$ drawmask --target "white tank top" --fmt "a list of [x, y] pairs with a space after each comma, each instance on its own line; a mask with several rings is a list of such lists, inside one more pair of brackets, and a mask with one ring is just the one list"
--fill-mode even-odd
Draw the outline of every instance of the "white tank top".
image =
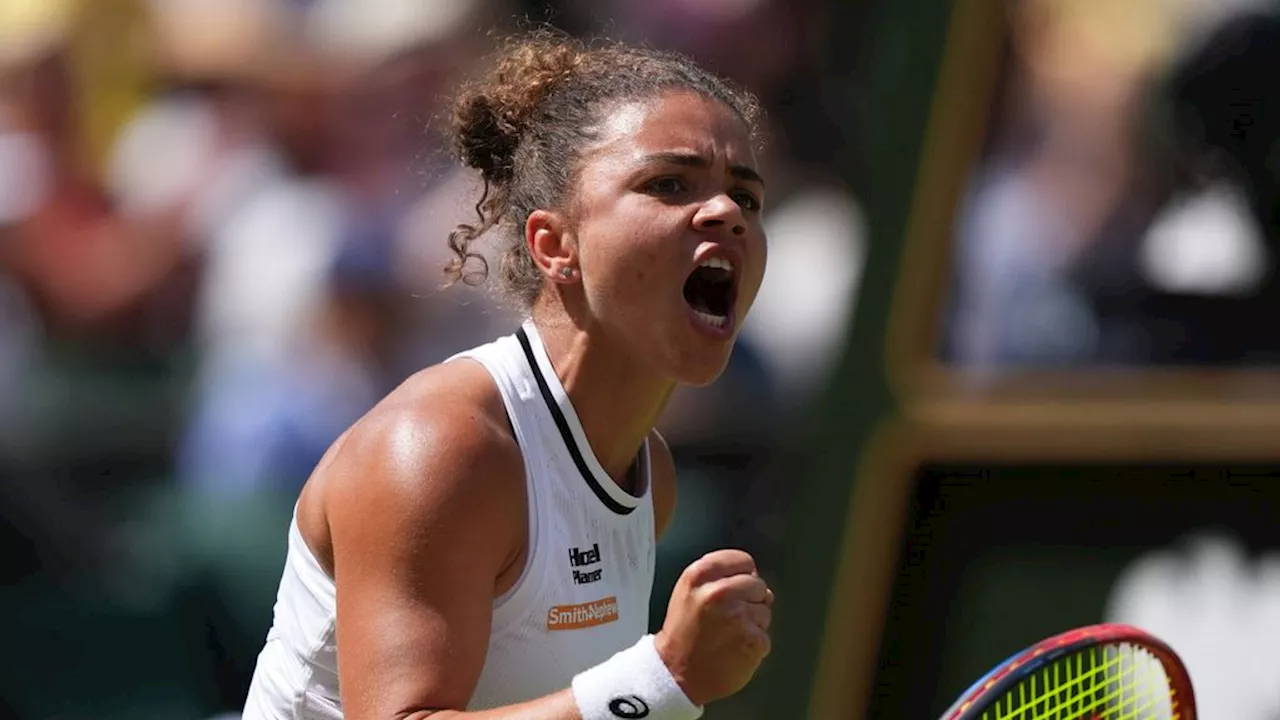
[[[530, 700], [568, 687], [573, 676], [631, 645], [646, 632], [655, 561], [654, 515], [651, 501], [648, 444], [641, 448], [635, 467], [639, 497], [627, 493], [608, 476], [596, 458], [532, 322], [515, 334], [455, 356], [481, 362], [499, 389], [524, 459], [529, 516], [528, 560], [514, 587], [493, 602], [493, 618], [485, 665], [467, 710], [488, 709]], [[288, 530], [288, 552], [274, 610], [274, 620], [257, 663], [244, 713], [245, 720], [336, 720], [343, 717], [339, 699], [334, 582], [321, 567], [299, 533], [295, 517]]]

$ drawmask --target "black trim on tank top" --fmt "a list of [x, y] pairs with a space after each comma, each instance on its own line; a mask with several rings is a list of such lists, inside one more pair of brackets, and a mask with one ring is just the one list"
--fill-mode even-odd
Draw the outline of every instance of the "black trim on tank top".
[[630, 514], [635, 508], [621, 504], [612, 498], [588, 466], [564, 415], [555, 397], [552, 393], [538, 363], [527, 334], [521, 327], [516, 333], [531, 369], [541, 394], [551, 414], [573, 462], [588, 485], [597, 497], [607, 508], [620, 515]]

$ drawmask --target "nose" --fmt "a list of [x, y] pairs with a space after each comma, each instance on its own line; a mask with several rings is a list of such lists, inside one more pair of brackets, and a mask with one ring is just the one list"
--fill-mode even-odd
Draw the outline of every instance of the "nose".
[[726, 194], [721, 193], [709, 199], [700, 207], [693, 219], [693, 226], [700, 231], [713, 232], [728, 229], [733, 235], [743, 235], [746, 231], [746, 223], [741, 206]]

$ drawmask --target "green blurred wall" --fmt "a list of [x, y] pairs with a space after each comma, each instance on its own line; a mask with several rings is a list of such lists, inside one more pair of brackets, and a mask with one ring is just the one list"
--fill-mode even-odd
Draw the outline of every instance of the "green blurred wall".
[[837, 148], [843, 172], [859, 194], [867, 216], [869, 250], [848, 344], [829, 389], [800, 441], [810, 450], [794, 479], [797, 489], [783, 548], [773, 653], [752, 692], [765, 709], [764, 717], [795, 718], [804, 717], [822, 643], [830, 590], [839, 556], [853, 480], [863, 451], [879, 424], [893, 409], [884, 363], [890, 304], [897, 284], [903, 244], [927, 120], [952, 5], [931, 0], [878, 0], [863, 9], [845, 0], [833, 0], [829, 66], [845, 77], [865, 77], [863, 86], [848, 85], [850, 119], [858, 129], [851, 147]]

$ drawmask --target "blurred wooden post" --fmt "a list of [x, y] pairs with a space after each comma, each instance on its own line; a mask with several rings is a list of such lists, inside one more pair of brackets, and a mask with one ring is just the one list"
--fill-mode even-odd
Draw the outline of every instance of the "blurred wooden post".
[[[800, 440], [805, 464], [794, 477], [795, 495], [781, 557], [774, 653], [757, 689], [765, 718], [808, 717], [825, 720], [859, 716], [860, 708], [854, 700], [870, 680], [864, 658], [855, 663], [843, 647], [830, 643], [833, 635], [828, 617], [840, 624], [845, 603], [870, 602], [864, 597], [845, 598], [831, 593], [850, 530], [845, 525], [851, 496], [860, 490], [853, 483], [863, 452], [893, 407], [886, 362], [890, 306], [895, 294], [930, 109], [949, 20], [947, 4], [921, 0], [879, 0], [868, 8], [837, 1], [831, 4], [832, 76], [869, 76], [866, 88], [849, 87], [847, 92], [862, 95], [847, 105], [861, 109], [863, 117], [850, 118], [863, 132], [855, 139], [866, 166], [862, 183], [844, 155], [844, 169], [868, 214], [869, 251], [848, 345], [823, 402]], [[961, 8], [981, 5], [985, 0], [959, 3]], [[955, 13], [958, 18], [972, 18], [972, 11]]]

